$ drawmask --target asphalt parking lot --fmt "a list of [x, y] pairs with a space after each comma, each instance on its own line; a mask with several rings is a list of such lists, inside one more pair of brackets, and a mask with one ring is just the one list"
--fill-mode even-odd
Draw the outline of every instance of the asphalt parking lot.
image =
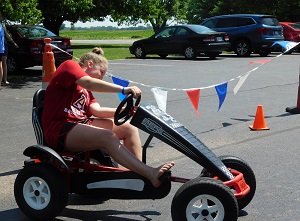
[[[167, 112], [185, 126], [218, 155], [234, 155], [242, 158], [248, 162], [254, 171], [257, 179], [257, 191], [251, 203], [241, 211], [238, 221], [281, 221], [285, 220], [294, 221], [300, 221], [300, 210], [299, 206], [300, 192], [298, 183], [300, 179], [299, 169], [300, 165], [299, 136], [300, 130], [299, 119], [300, 115], [292, 115], [284, 111], [286, 107], [295, 106], [297, 102], [297, 92], [299, 84], [299, 53], [275, 58], [277, 54], [273, 54], [265, 59], [255, 55], [248, 58], [240, 58], [230, 55], [223, 55], [215, 60], [200, 57], [193, 61], [188, 61], [180, 57], [169, 57], [165, 59], [154, 58], [141, 60], [135, 59], [116, 60], [110, 61], [109, 72], [114, 75], [128, 80], [142, 89], [142, 102], [156, 104], [150, 88], [157, 87], [164, 87], [168, 91]], [[41, 68], [25, 70], [23, 74], [27, 76], [24, 81], [6, 86], [0, 92], [1, 109], [0, 114], [1, 119], [0, 138], [1, 142], [0, 181], [0, 221], [25, 221], [29, 220], [19, 211], [14, 199], [13, 192], [14, 180], [18, 172], [22, 167], [25, 158], [21, 153], [26, 147], [35, 143], [35, 139], [31, 123], [31, 110], [33, 93], [41, 86]], [[171, 221], [170, 209], [173, 196], [180, 185], [174, 184], [170, 193], [166, 198], [159, 200], [113, 200], [103, 201], [75, 195], [70, 195], [68, 207], [55, 220], [90, 221], [107, 220], [111, 221], [160, 220]], [[167, 161], [174, 160], [176, 164], [172, 171], [173, 175], [191, 178], [197, 177], [203, 168], [155, 138], [151, 143], [153, 147], [149, 149], [148, 161], [150, 165], [157, 166]], [[265, 121], [270, 130], [262, 131], [250, 131], [249, 126], [254, 122], [257, 105], [263, 105]], [[197, 88], [202, 88], [198, 108], [202, 117], [198, 117], [184, 89]], [[116, 94], [102, 94], [96, 93], [96, 98], [100, 100], [102, 106], [117, 106], [119, 102]], [[223, 82], [228, 82], [226, 99], [218, 112], [219, 99], [213, 86]], [[259, 66], [258, 70], [252, 71], [236, 95], [232, 92], [238, 82], [238, 77]], [[261, 67], [259, 62], [266, 59], [274, 59]], [[145, 133], [141, 132], [143, 143], [147, 137]], [[104, 80], [111, 81], [109, 76]]]

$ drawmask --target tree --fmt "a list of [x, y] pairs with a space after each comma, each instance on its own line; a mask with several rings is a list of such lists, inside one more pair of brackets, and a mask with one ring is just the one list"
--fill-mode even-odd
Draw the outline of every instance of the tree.
[[253, 0], [249, 2], [248, 0], [238, 0], [240, 1], [232, 0], [189, 0], [189, 5], [187, 13], [187, 18], [188, 22], [199, 23], [206, 18], [218, 15], [242, 13], [265, 14], [275, 15], [279, 21], [300, 21], [300, 4], [299, 0]]
[[76, 0], [78, 1], [70, 0], [38, 0], [39, 4], [39, 8], [42, 12], [44, 18], [43, 23], [44, 27], [50, 30], [56, 34], [59, 35], [60, 28], [64, 21], [69, 21], [75, 23], [78, 21], [84, 22], [93, 19], [101, 21], [110, 13], [110, 9], [111, 1], [109, 0], [100, 0], [102, 1], [94, 0]]
[[139, 23], [151, 24], [155, 33], [156, 33], [166, 26], [169, 21], [169, 23], [176, 22], [180, 22], [185, 21], [185, 18], [187, 6], [187, 1], [183, 0], [126, 0], [124, 1], [119, 1], [115, 2], [111, 15], [114, 21], [118, 22], [120, 24], [124, 24], [135, 25]]
[[38, 4], [38, 0], [1, 0], [0, 7], [0, 11], [2, 15], [5, 19], [23, 24], [37, 24], [41, 22], [42, 20], [42, 13], [37, 8]]

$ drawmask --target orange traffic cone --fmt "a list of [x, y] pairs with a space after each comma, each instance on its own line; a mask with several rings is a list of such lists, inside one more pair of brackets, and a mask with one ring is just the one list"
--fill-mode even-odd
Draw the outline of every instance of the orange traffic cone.
[[264, 117], [264, 113], [262, 105], [258, 105], [255, 118], [254, 123], [254, 124], [248, 127], [252, 130], [269, 130], [270, 128], [266, 126], [265, 120]]
[[45, 44], [44, 49], [43, 59], [42, 78], [42, 88], [45, 89], [46, 89], [47, 86], [53, 75], [53, 74], [56, 70], [54, 57], [54, 53], [52, 52], [52, 48], [50, 44], [51, 43], [51, 39], [49, 38], [45, 38], [44, 41]]

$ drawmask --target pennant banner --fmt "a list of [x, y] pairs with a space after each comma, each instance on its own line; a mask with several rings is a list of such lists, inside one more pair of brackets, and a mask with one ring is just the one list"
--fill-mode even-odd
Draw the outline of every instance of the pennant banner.
[[[200, 96], [200, 89], [207, 89], [215, 87], [215, 89], [219, 98], [219, 104], [218, 111], [219, 111], [225, 100], [227, 94], [227, 90], [228, 82], [224, 83], [217, 84], [204, 87], [188, 89], [180, 89], [174, 88], [158, 87], [153, 85], [149, 85], [141, 83], [123, 79], [115, 76], [107, 72], [105, 76], [111, 77], [113, 82], [114, 83], [124, 87], [128, 86], [130, 82], [136, 84], [152, 88], [151, 90], [153, 93], [159, 108], [166, 112], [167, 92], [169, 90], [177, 90], [186, 91], [196, 111], [198, 116], [200, 117], [200, 112], [199, 114], [198, 108]], [[250, 74], [252, 72], [256, 70], [263, 65], [264, 65], [281, 56], [288, 51], [300, 44], [300, 42], [282, 41], [278, 41], [273, 43], [272, 47], [276, 45], [279, 45], [287, 50], [283, 53], [282, 53], [271, 59], [252, 61], [248, 63], [251, 64], [257, 63], [261, 65], [237, 77], [228, 81], [233, 81], [239, 79], [237, 84], [232, 91], [236, 94], [244, 83]], [[119, 92], [118, 95], [121, 102], [126, 96]], [[68, 53], [54, 45], [50, 44], [52, 46], [68, 54]], [[74, 56], [73, 56], [73, 59], [80, 60]]]
[[155, 99], [159, 108], [160, 109], [165, 112], [166, 112], [167, 96], [167, 91], [162, 90], [158, 88], [152, 88], [151, 91], [153, 92], [154, 96]]

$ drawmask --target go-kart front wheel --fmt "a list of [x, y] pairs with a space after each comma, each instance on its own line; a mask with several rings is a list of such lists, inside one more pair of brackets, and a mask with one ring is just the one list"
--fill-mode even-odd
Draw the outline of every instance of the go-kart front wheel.
[[238, 217], [238, 207], [236, 199], [230, 189], [220, 181], [210, 178], [198, 177], [182, 185], [176, 193], [173, 199], [172, 203], [171, 212], [173, 221], [236, 221]]
[[55, 217], [64, 209], [67, 204], [68, 198], [68, 190], [66, 178], [60, 173], [57, 169], [50, 165], [41, 163], [32, 163], [26, 165], [19, 173], [15, 181], [14, 187], [14, 191], [15, 199], [21, 211], [27, 216], [33, 220], [51, 220]]
[[[219, 159], [223, 162], [226, 167], [236, 170], [242, 173], [246, 182], [250, 187], [250, 192], [244, 197], [240, 199], [237, 199], [239, 208], [240, 210], [246, 207], [251, 201], [254, 196], [256, 189], [256, 178], [254, 173], [248, 163], [243, 160], [239, 158], [234, 156], [225, 155], [223, 156], [219, 156]], [[213, 177], [214, 175], [210, 173], [205, 167], [202, 171], [200, 176], [205, 177]]]

